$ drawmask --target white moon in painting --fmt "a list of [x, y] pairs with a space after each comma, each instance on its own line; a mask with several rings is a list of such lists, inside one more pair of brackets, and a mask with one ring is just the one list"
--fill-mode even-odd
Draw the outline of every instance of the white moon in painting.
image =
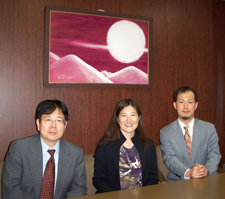
[[123, 63], [130, 63], [138, 60], [143, 54], [145, 50], [146, 41], [145, 36], [142, 29], [135, 23], [127, 20], [121, 20], [121, 21], [114, 23], [110, 28], [107, 35], [107, 43], [110, 54], [117, 60]]

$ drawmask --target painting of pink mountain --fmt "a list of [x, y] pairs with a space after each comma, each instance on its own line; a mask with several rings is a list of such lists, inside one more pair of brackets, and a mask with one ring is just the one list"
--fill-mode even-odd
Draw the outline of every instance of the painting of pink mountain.
[[49, 83], [81, 83], [86, 84], [90, 83], [99, 84], [132, 84], [149, 85], [149, 80], [149, 25], [148, 21], [129, 19], [121, 19], [117, 17], [106, 17], [95, 15], [86, 15], [78, 13], [51, 11], [49, 38], [49, 72], [48, 79]]
[[148, 78], [147, 74], [133, 66], [129, 66], [117, 72], [113, 73], [106, 71], [101, 71], [101, 72], [97, 70], [93, 67], [89, 65], [75, 55], [68, 55], [62, 58], [59, 58], [52, 53], [50, 55], [51, 64], [50, 62], [50, 82], [58, 82], [65, 83], [63, 82], [90, 83], [117, 83], [124, 84], [122, 83], [128, 84], [126, 83], [135, 84], [148, 84]]

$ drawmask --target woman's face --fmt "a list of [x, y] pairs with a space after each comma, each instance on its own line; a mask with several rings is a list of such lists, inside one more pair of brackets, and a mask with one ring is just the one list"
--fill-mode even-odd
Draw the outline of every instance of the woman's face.
[[121, 132], [123, 133], [125, 137], [130, 136], [128, 137], [133, 137], [135, 132], [135, 130], [138, 126], [139, 121], [140, 117], [139, 117], [137, 112], [135, 108], [132, 106], [130, 105], [124, 108], [123, 108], [119, 114], [118, 119], [118, 123], [120, 127]]

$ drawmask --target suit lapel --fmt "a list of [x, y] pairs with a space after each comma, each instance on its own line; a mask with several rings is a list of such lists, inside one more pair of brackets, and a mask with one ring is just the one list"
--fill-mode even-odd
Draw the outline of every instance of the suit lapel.
[[40, 136], [38, 135], [33, 137], [33, 141], [30, 144], [30, 149], [28, 152], [29, 157], [28, 157], [30, 165], [30, 168], [32, 175], [34, 187], [37, 198], [41, 197], [40, 196], [41, 187], [42, 181], [43, 169], [42, 171], [43, 166], [42, 153], [42, 149], [40, 140]]
[[71, 165], [72, 161], [70, 155], [70, 150], [64, 142], [65, 141], [61, 139], [60, 142], [59, 156], [58, 165], [58, 170], [56, 186], [55, 195], [55, 199], [62, 197], [59, 195], [63, 192], [62, 191], [64, 188], [65, 183], [68, 177], [68, 175], [73, 175], [68, 173], [70, 170]]
[[188, 151], [185, 140], [183, 134], [181, 127], [178, 121], [179, 120], [176, 120], [174, 126], [174, 137], [177, 143], [175, 143], [179, 146], [179, 150], [181, 154], [184, 154], [184, 156], [186, 160], [186, 161], [190, 163], [191, 161], [189, 156]]
[[195, 118], [193, 129], [192, 147], [192, 151], [191, 160], [192, 162], [196, 162], [195, 159], [198, 151], [199, 145], [200, 147], [199, 143], [201, 140], [201, 129], [199, 125], [198, 119]]

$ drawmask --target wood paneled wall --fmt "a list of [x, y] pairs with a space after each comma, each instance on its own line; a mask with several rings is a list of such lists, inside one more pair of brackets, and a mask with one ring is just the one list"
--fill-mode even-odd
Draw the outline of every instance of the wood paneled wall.
[[[127, 0], [40, 0], [36, 1], [26, 0], [0, 0], [0, 147], [0, 160], [3, 160], [9, 145], [12, 140], [29, 136], [37, 133], [34, 118], [35, 109], [38, 103], [45, 99], [59, 99], [65, 102], [69, 109], [69, 122], [64, 138], [80, 146], [84, 149], [85, 154], [93, 153], [98, 141], [105, 131], [116, 104], [123, 98], [134, 98], [139, 104], [143, 114], [143, 118], [148, 136], [154, 140], [155, 144], [159, 145], [159, 129], [176, 119], [176, 113], [172, 106], [172, 94], [179, 86], [188, 85], [193, 87], [199, 92], [199, 106], [195, 116], [215, 124], [219, 135], [221, 152], [225, 157], [225, 114], [224, 110], [225, 98], [224, 46], [225, 42], [224, 34], [225, 22], [224, 24], [225, 2], [218, 0]], [[153, 73], [152, 88], [43, 88], [44, 45], [44, 10], [46, 5], [58, 6], [94, 10], [102, 9], [109, 12], [153, 17]], [[220, 164], [225, 163], [225, 158], [223, 157]]]

